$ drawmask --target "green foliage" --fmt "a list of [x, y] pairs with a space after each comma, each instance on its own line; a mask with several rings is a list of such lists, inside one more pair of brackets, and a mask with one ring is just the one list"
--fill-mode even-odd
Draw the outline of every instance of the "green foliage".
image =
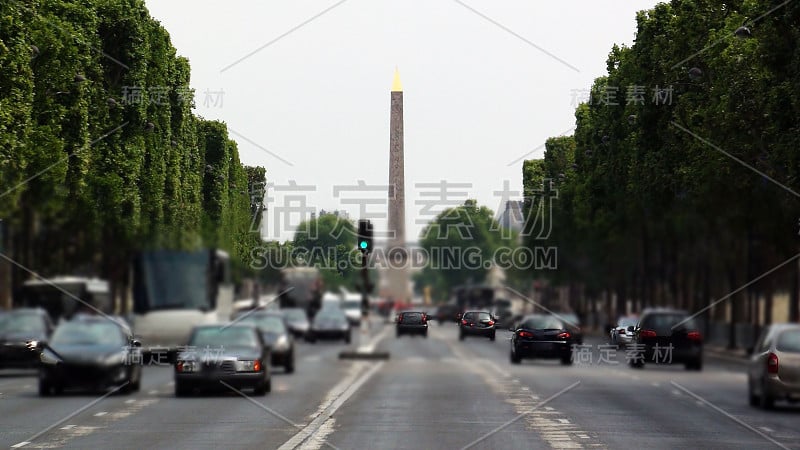
[[484, 281], [497, 250], [502, 246], [511, 247], [514, 241], [513, 236], [504, 235], [499, 224], [494, 218], [493, 212], [485, 206], [478, 206], [475, 200], [467, 200], [464, 205], [447, 209], [439, 214], [422, 232], [420, 245], [425, 251], [429, 258], [427, 265], [416, 277], [417, 284], [431, 287], [434, 298], [448, 298], [453, 287], [468, 283], [478, 284]]
[[[797, 197], [727, 156], [724, 152], [763, 172], [787, 188], [800, 192], [800, 163], [798, 155], [800, 99], [800, 4], [790, 2], [752, 25], [752, 39], [738, 39], [732, 34], [748, 18], [758, 17], [780, 3], [748, 1], [721, 4], [699, 0], [674, 0], [638, 14], [636, 41], [632, 48], [614, 46], [608, 57], [608, 75], [596, 79], [591, 89], [593, 102], [577, 107], [575, 136], [549, 139], [544, 159], [523, 163], [523, 182], [527, 195], [546, 178], [556, 179], [559, 198], [553, 211], [554, 231], [547, 244], [559, 247], [559, 271], [550, 276], [558, 282], [585, 286], [589, 291], [608, 290], [643, 300], [644, 304], [670, 304], [696, 309], [715, 295], [723, 295], [797, 253]], [[790, 288], [790, 268], [751, 289]], [[654, 104], [654, 88], [673, 88], [671, 102]], [[645, 87], [643, 103], [630, 102], [627, 90], [631, 86]], [[611, 91], [611, 103], [596, 101]], [[689, 77], [692, 68], [699, 69], [700, 77]]]
[[328, 290], [336, 291], [343, 286], [355, 292], [359, 278], [360, 257], [356, 249], [356, 240], [357, 230], [351, 221], [340, 218], [333, 214], [323, 214], [317, 218], [300, 223], [295, 233], [292, 252], [294, 256], [309, 265], [319, 267], [325, 285]]
[[[152, 247], [185, 248], [216, 246], [230, 251], [239, 276], [248, 271], [253, 249], [260, 244], [260, 211], [254, 210], [251, 185], [266, 181], [264, 168], [242, 166], [236, 146], [223, 123], [203, 120], [191, 114], [192, 102], [186, 99], [190, 78], [189, 62], [177, 54], [165, 29], [149, 15], [143, 0], [95, 0], [84, 2], [41, 0], [33, 2], [5, 2], [0, 9], [0, 188], [0, 215], [10, 226], [12, 258], [42, 273], [85, 271], [110, 278], [114, 282], [125, 280], [125, 263], [133, 250]], [[138, 102], [124, 96], [125, 89], [144, 88], [144, 95]]]

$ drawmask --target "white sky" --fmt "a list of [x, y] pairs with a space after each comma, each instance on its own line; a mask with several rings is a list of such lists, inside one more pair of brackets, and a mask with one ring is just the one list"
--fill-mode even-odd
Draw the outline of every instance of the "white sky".
[[[315, 186], [315, 192], [291, 191], [288, 195], [303, 196], [313, 209], [345, 209], [358, 220], [359, 205], [342, 205], [342, 199], [386, 199], [380, 192], [332, 194], [335, 185], [355, 185], [360, 179], [372, 186], [388, 184], [389, 98], [395, 66], [399, 67], [404, 88], [405, 126], [406, 216], [409, 241], [415, 240], [429, 214], [421, 214], [420, 192], [415, 183], [470, 183], [470, 188], [453, 188], [498, 212], [502, 199], [496, 194], [508, 180], [512, 193], [521, 191], [521, 159], [542, 157], [544, 140], [568, 131], [574, 124], [574, 89], [588, 89], [595, 78], [605, 74], [605, 61], [612, 45], [633, 43], [636, 11], [653, 7], [655, 0], [505, 1], [467, 0], [463, 2], [531, 43], [526, 42], [466, 8], [460, 0], [347, 0], [284, 37], [276, 39], [340, 0], [287, 0], [273, 1], [147, 0], [149, 11], [170, 32], [174, 47], [192, 63], [192, 87], [196, 89], [197, 115], [227, 122], [245, 164], [266, 166], [269, 182]], [[276, 208], [288, 204], [282, 192], [271, 192], [265, 239], [290, 239], [301, 215], [289, 216], [289, 226], [274, 227]], [[385, 205], [373, 204], [366, 207], [378, 230], [385, 228]], [[273, 43], [224, 71], [226, 67], [274, 39]], [[448, 205], [439, 202], [431, 208], [435, 213]], [[571, 68], [541, 50], [537, 46], [577, 69]], [[450, 197], [462, 203], [465, 196]], [[224, 93], [206, 96], [207, 91]]]

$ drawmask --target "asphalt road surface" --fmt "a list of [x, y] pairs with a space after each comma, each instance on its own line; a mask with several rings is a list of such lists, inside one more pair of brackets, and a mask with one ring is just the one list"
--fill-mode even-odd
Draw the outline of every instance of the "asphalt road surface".
[[395, 337], [392, 325], [376, 324], [364, 340], [392, 354], [388, 361], [350, 361], [337, 359], [344, 343], [298, 344], [296, 373], [289, 375], [275, 370], [272, 392], [263, 397], [249, 397], [230, 391], [185, 398], [174, 398], [171, 367], [147, 366], [144, 371], [141, 391], [133, 395], [80, 393], [44, 398], [38, 397], [34, 372], [0, 371], [0, 446], [7, 448], [108, 448], [131, 449], [154, 448], [186, 449], [219, 448], [445, 449], [550, 448], [800, 448], [800, 406], [778, 405], [775, 411], [763, 411], [747, 405], [745, 368], [738, 362], [707, 355], [703, 372], [689, 372], [680, 367], [645, 367], [642, 371], [625, 366], [625, 352], [600, 353], [600, 338], [586, 338], [587, 349], [573, 366], [562, 366], [556, 361], [525, 361], [519, 366], [509, 363], [507, 332], [499, 332], [495, 343], [478, 337], [458, 342], [455, 324], [432, 324], [428, 337]]

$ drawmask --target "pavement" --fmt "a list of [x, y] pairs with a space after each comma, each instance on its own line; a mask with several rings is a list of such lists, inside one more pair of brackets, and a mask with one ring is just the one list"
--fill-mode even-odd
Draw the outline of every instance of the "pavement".
[[498, 331], [496, 342], [474, 337], [459, 342], [455, 324], [431, 324], [428, 337], [395, 337], [392, 325], [375, 322], [368, 335], [348, 347], [354, 350], [363, 345], [392, 354], [386, 361], [339, 360], [339, 351], [349, 348], [340, 342], [298, 343], [296, 373], [287, 375], [275, 370], [272, 392], [263, 397], [247, 397], [231, 391], [185, 398], [174, 398], [171, 367], [145, 366], [141, 391], [132, 395], [79, 393], [47, 398], [38, 398], [34, 372], [0, 371], [0, 447], [10, 448], [105, 448], [134, 449], [275, 448], [392, 449], [511, 448], [800, 448], [800, 406], [778, 404], [773, 412], [748, 406], [744, 365], [707, 351], [703, 372], [685, 371], [682, 366], [646, 366], [643, 370], [632, 369], [625, 364], [626, 353], [608, 348], [601, 337], [586, 337], [586, 347], [573, 366], [563, 366], [552, 360], [525, 360], [520, 366], [509, 363], [508, 331]]

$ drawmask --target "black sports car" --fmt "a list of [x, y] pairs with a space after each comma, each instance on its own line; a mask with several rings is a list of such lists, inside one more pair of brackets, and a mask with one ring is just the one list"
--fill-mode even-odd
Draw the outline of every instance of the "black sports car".
[[571, 332], [569, 324], [555, 315], [531, 315], [525, 317], [520, 325], [514, 330], [511, 340], [510, 359], [512, 363], [519, 364], [523, 358], [555, 358], [560, 359], [562, 364], [567, 365], [572, 364], [572, 345], [577, 342]]
[[102, 389], [121, 385], [120, 392], [129, 393], [139, 390], [142, 373], [140, 343], [134, 340], [130, 330], [127, 326], [108, 317], [98, 316], [82, 316], [60, 324], [55, 330], [49, 343], [31, 341], [28, 346], [40, 357], [39, 394], [43, 396], [50, 395], [53, 391], [57, 394], [68, 388]]

